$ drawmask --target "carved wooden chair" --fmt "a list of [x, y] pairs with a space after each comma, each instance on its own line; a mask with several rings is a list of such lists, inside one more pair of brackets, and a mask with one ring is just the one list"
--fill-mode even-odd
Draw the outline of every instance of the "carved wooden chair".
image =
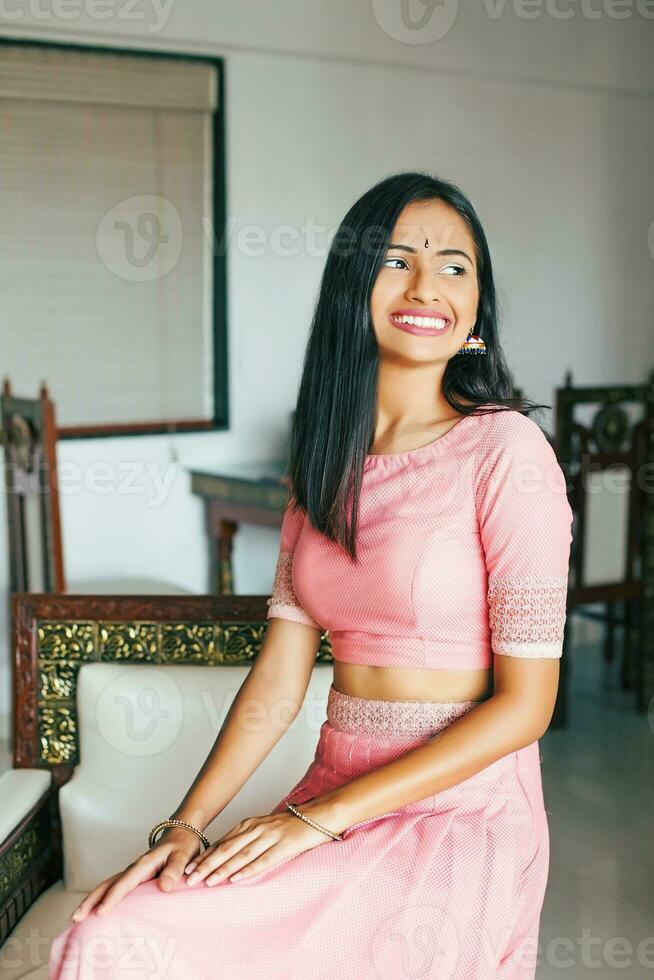
[[188, 590], [164, 580], [144, 578], [92, 579], [67, 583], [64, 568], [64, 557], [57, 477], [56, 451], [57, 433], [55, 405], [50, 398], [46, 384], [42, 383], [38, 399], [20, 398], [12, 393], [10, 381], [5, 377], [0, 398], [0, 426], [4, 455], [8, 526], [9, 580], [11, 593], [21, 591], [46, 592], [160, 594], [188, 594]]
[[21, 398], [12, 394], [9, 380], [5, 378], [0, 399], [0, 424], [4, 452], [8, 531], [9, 577], [10, 592], [23, 591], [65, 591], [60, 514], [56, 473], [56, 442], [57, 436], [54, 404], [49, 398], [46, 385], [42, 384], [38, 399]]
[[[652, 633], [652, 604], [654, 600], [654, 494], [648, 489], [654, 470], [654, 370], [643, 385], [589, 386], [574, 387], [571, 372], [566, 373], [565, 385], [556, 392], [555, 449], [566, 479], [574, 520], [567, 613], [576, 612], [606, 622], [604, 657], [608, 662], [614, 658], [617, 623], [622, 624], [621, 667], [623, 689], [635, 689], [638, 711], [645, 711], [654, 692], [654, 637]], [[566, 628], [563, 661], [567, 661], [570, 630]], [[598, 612], [585, 608], [592, 604], [601, 604], [605, 610]]]
[[[148, 829], [179, 804], [213, 744], [233, 700], [258, 653], [267, 628], [266, 596], [85, 596], [19, 593], [12, 597], [14, 767], [0, 776], [0, 937], [3, 980], [43, 977], [51, 939], [68, 924], [68, 916], [94, 886], [146, 850]], [[206, 830], [211, 839], [222, 835], [245, 816], [272, 811], [306, 771], [314, 754], [331, 681], [331, 645], [323, 633], [303, 708], [239, 794]]]

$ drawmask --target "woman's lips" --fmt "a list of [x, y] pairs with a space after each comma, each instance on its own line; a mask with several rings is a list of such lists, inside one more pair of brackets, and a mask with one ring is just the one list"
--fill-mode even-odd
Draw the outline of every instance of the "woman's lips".
[[415, 335], [426, 336], [433, 336], [446, 333], [451, 325], [452, 320], [435, 317], [414, 317], [398, 316], [392, 313], [389, 317], [390, 323], [396, 328]]

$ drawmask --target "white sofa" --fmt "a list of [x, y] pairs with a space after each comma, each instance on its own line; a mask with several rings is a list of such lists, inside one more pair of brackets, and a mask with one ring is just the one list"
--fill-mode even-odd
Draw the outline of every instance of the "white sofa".
[[[5, 980], [47, 978], [47, 963], [51, 938], [67, 926], [70, 913], [96, 884], [126, 865], [146, 850], [149, 828], [175, 810], [202, 765], [249, 667], [220, 665], [211, 666], [93, 662], [80, 665], [76, 679], [77, 730], [79, 741], [79, 760], [70, 779], [58, 789], [61, 836], [62, 877], [47, 886], [20, 919], [0, 949], [0, 976]], [[316, 662], [303, 708], [243, 789], [206, 831], [211, 839], [224, 833], [245, 816], [269, 812], [296, 784], [312, 761], [325, 711], [332, 671], [330, 662]], [[14, 768], [0, 777], [0, 841], [9, 839], [26, 815], [57, 795], [49, 768]], [[56, 818], [50, 830], [57, 835]]]

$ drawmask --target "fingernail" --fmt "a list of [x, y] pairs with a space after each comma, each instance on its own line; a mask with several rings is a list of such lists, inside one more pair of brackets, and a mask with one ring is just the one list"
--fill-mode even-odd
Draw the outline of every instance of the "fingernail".
[[189, 874], [195, 869], [196, 865], [194, 862], [191, 862], [186, 868], [185, 870], [187, 874]]
[[231, 876], [230, 881], [233, 881], [244, 877], [244, 873], [241, 872], [237, 872]]
[[198, 873], [192, 873], [187, 880], [187, 884], [192, 884], [196, 882], [199, 878], [200, 877]]

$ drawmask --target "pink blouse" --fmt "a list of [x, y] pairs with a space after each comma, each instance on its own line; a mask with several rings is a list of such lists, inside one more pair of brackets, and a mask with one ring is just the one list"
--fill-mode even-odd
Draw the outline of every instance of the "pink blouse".
[[532, 658], [561, 656], [571, 540], [572, 511], [567, 498], [564, 476], [552, 447], [535, 421], [514, 410], [494, 414], [464, 417], [436, 441], [414, 450], [366, 457], [361, 491], [356, 564], [344, 549], [315, 530], [303, 510], [293, 511], [289, 498], [282, 523], [279, 553], [267, 615], [303, 623], [329, 634], [334, 660], [390, 667], [464, 669], [482, 669], [492, 666], [492, 654]]

